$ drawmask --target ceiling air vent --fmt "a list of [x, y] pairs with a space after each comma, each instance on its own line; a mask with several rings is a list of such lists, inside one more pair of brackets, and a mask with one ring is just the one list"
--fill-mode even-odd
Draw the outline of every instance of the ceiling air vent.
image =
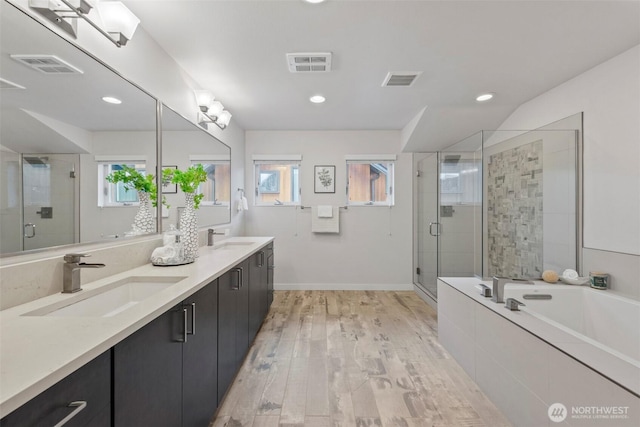
[[61, 59], [53, 55], [10, 55], [13, 59], [41, 72], [47, 74], [84, 74], [81, 70]]
[[0, 78], [0, 89], [25, 89], [25, 87], [18, 84], [2, 78]]
[[389, 72], [382, 83], [382, 87], [406, 87], [411, 86], [416, 79], [422, 72]]
[[286, 53], [289, 71], [293, 73], [316, 72], [327, 72], [331, 71], [332, 53]]

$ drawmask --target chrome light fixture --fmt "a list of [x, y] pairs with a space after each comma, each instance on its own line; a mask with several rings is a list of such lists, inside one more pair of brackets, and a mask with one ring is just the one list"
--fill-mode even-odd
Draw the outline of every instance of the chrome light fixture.
[[206, 128], [209, 122], [216, 124], [219, 128], [224, 130], [229, 124], [232, 116], [231, 113], [224, 109], [223, 104], [218, 101], [215, 101], [215, 98], [211, 92], [207, 90], [195, 90], [196, 101], [200, 110], [200, 113], [198, 119], [198, 124]]
[[[118, 47], [124, 46], [132, 37], [140, 21], [125, 5], [117, 1], [103, 2], [99, 0], [29, 0], [29, 7], [35, 10], [60, 28], [75, 38], [77, 37], [77, 25], [78, 19], [82, 19], [102, 34]], [[98, 24], [88, 17], [92, 7], [96, 7], [102, 25]]]

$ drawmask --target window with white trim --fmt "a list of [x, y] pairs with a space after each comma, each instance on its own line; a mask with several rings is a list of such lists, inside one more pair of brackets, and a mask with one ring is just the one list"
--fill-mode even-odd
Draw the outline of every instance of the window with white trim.
[[376, 206], [394, 206], [393, 186], [394, 178], [394, 161], [384, 157], [378, 159], [347, 159], [346, 165], [347, 171], [347, 205]]
[[222, 160], [192, 160], [190, 165], [202, 165], [207, 175], [207, 180], [199, 185], [196, 193], [205, 195], [201, 201], [201, 206], [229, 206], [230, 202], [230, 162]]
[[255, 201], [255, 205], [260, 206], [276, 206], [283, 205], [294, 206], [301, 205], [300, 170], [301, 163], [300, 159], [293, 160], [291, 159], [262, 159], [254, 157], [254, 163]]
[[445, 161], [440, 164], [440, 205], [480, 205], [482, 201], [482, 185], [480, 164], [477, 160], [471, 159], [462, 159], [452, 163]]
[[130, 161], [98, 161], [98, 207], [109, 207], [132, 206], [139, 204], [138, 196], [136, 190], [131, 188], [127, 188], [124, 183], [109, 183], [106, 179], [111, 173], [121, 169], [125, 166], [134, 168], [144, 175], [146, 172], [146, 165], [144, 162]]

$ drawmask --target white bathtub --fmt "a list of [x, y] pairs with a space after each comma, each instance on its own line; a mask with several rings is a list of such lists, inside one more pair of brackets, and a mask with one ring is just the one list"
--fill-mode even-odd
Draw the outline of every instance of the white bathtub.
[[[544, 285], [538, 284], [534, 286], [526, 285], [507, 285], [505, 289], [505, 298], [512, 297], [524, 303], [522, 310], [576, 337], [640, 368], [640, 302], [616, 295], [609, 291], [597, 290], [582, 286], [558, 285]], [[550, 300], [527, 299], [531, 295], [546, 295], [552, 295]]]
[[[517, 299], [526, 305], [519, 311], [511, 311], [502, 303], [496, 303], [481, 295], [477, 287], [481, 283], [491, 287], [491, 282], [470, 278], [438, 278], [438, 338], [443, 346], [515, 426], [555, 426], [548, 412], [560, 404], [564, 405], [570, 425], [633, 426], [640, 426], [640, 302], [620, 296], [609, 290], [601, 291], [585, 287], [538, 282], [534, 285], [506, 284], [504, 297]], [[612, 408], [620, 408], [626, 412], [621, 419], [599, 414]], [[550, 295], [552, 299], [531, 299], [530, 295]], [[596, 411], [588, 417], [583, 415], [586, 410]]]

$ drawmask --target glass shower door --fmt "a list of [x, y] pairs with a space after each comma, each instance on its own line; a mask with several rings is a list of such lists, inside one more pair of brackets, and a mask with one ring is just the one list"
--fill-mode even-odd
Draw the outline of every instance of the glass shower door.
[[76, 200], [77, 196], [75, 171], [79, 169], [79, 156], [74, 154], [22, 154], [23, 222], [22, 226], [23, 244], [23, 249], [28, 250], [74, 243], [78, 241], [76, 221], [78, 204]]
[[420, 153], [423, 158], [417, 162], [418, 175], [417, 180], [417, 201], [418, 205], [417, 214], [417, 258], [416, 283], [427, 293], [436, 300], [437, 296], [438, 258], [438, 237], [439, 233], [438, 214], [438, 153]]
[[439, 153], [439, 193], [438, 220], [440, 227], [440, 234], [438, 242], [438, 276], [443, 277], [482, 277], [482, 160], [480, 151], [445, 151]]

